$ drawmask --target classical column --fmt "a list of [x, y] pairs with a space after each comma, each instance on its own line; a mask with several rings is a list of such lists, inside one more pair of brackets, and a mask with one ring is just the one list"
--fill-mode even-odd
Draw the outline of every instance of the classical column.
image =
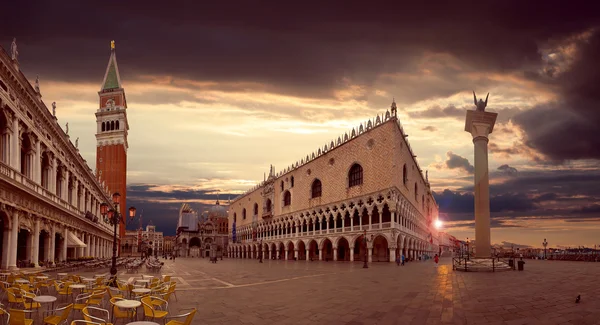
[[12, 221], [11, 236], [10, 255], [10, 259], [8, 267], [10, 269], [17, 269], [16, 263], [17, 255], [18, 242], [19, 220], [19, 215], [18, 211], [12, 211]]
[[351, 227], [350, 231], [354, 231], [354, 230], [353, 226], [354, 228], [353, 219], [353, 215], [351, 215], [350, 218], [350, 229]]
[[372, 261], [372, 256], [373, 250], [372, 246], [370, 247], [367, 246], [368, 248], [367, 247], [368, 251], [368, 262], [371, 263]]
[[372, 210], [368, 211], [368, 223], [369, 221], [368, 228], [370, 230], [372, 230]]
[[56, 228], [55, 224], [52, 224], [51, 226], [50, 241], [48, 257], [48, 260], [53, 263], [54, 263], [55, 259], [56, 236]]
[[56, 157], [53, 156], [55, 155], [51, 155], [50, 163], [50, 167], [48, 181], [49, 179], [49, 191], [52, 193], [57, 194], [56, 191], [57, 174]]
[[68, 194], [70, 173], [68, 169], [65, 166], [64, 171], [62, 185], [62, 199], [67, 202], [69, 201], [69, 197]]
[[323, 251], [322, 249], [319, 249], [319, 261], [322, 261], [323, 259], [323, 253], [322, 255]]
[[39, 218], [36, 218], [34, 227], [33, 240], [33, 244], [34, 250], [33, 252], [32, 263], [34, 263], [34, 267], [39, 267], [39, 251], [40, 231], [40, 222]]
[[12, 138], [12, 144], [11, 153], [12, 157], [11, 161], [11, 165], [15, 170], [20, 171], [20, 159], [21, 155], [20, 140], [20, 132], [19, 127], [20, 129], [19, 121], [18, 117], [15, 116], [12, 121], [13, 125], [12, 130], [13, 131]]
[[90, 251], [91, 253], [91, 241], [90, 234], [87, 234], [85, 235], [86, 239], [86, 243], [87, 247], [85, 249], [85, 255], [89, 257], [90, 255], [91, 257]]
[[349, 251], [350, 261], [353, 262], [354, 260], [354, 246], [350, 246], [349, 248], [350, 252]]
[[333, 260], [336, 261], [337, 261], [337, 247], [334, 247], [333, 250]]
[[391, 223], [390, 227], [393, 228], [395, 227], [395, 222], [396, 214], [395, 212], [391, 212]]
[[285, 252], [285, 260], [288, 260], [288, 250], [286, 247]]
[[309, 253], [310, 253], [308, 249], [304, 250], [306, 251], [305, 257], [306, 261], [309, 261], [310, 260]]
[[64, 230], [64, 235], [63, 246], [61, 252], [61, 257], [62, 261], [67, 261], [68, 255], [67, 256], [68, 248], [68, 241], [69, 231], [67, 227], [65, 225]]
[[35, 182], [41, 185], [41, 143], [40, 138], [36, 139], [35, 148], [33, 168], [34, 168], [33, 178]]
[[484, 111], [487, 101], [487, 97], [484, 105], [482, 100], [476, 111], [472, 110], [467, 111], [465, 127], [465, 131], [469, 132], [472, 136], [474, 145], [474, 165], [475, 169], [474, 178], [474, 185], [475, 191], [474, 195], [475, 207], [475, 231], [476, 257], [487, 258], [491, 256], [490, 210], [489, 193], [488, 154], [487, 144], [489, 140], [488, 137], [492, 132], [498, 114]]
[[396, 247], [389, 247], [389, 261], [391, 262], [395, 262], [396, 258]]

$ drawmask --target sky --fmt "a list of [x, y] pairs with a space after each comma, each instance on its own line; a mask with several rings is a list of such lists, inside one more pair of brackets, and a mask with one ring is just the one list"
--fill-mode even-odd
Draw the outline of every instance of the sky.
[[246, 2], [169, 4], [144, 2], [72, 1], [28, 3], [13, 1], [4, 9], [12, 14], [3, 16], [0, 44], [8, 51], [13, 36], [17, 38], [21, 70], [32, 83], [39, 74], [42, 97], [47, 106], [56, 101], [59, 124], [69, 123], [71, 138], [78, 137], [81, 155], [95, 168], [95, 112], [98, 107], [98, 95], [110, 53], [110, 41], [115, 39], [118, 64], [129, 107], [128, 204], [143, 210], [143, 224], [151, 221], [166, 234], [174, 234], [180, 205], [186, 202], [202, 212], [218, 198], [225, 202], [260, 182], [272, 163], [280, 171], [363, 122], [385, 112], [395, 97], [399, 115], [421, 167], [427, 170], [446, 231], [462, 239], [474, 236], [473, 193], [473, 147], [471, 135], [464, 131], [465, 110], [474, 108], [472, 90], [482, 97], [490, 92], [487, 110], [499, 113], [489, 144], [492, 243], [514, 243], [539, 247], [546, 237], [550, 247], [600, 246], [600, 119], [600, 20], [587, 3], [490, 1], [484, 3], [432, 2], [426, 8], [415, 4], [389, 5], [351, 1], [319, 3]]

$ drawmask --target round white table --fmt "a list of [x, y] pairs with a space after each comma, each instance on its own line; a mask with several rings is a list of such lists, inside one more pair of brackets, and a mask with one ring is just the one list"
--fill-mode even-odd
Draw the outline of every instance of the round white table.
[[136, 279], [135, 283], [136, 281], [136, 283], [140, 282], [138, 283], [143, 283], [146, 287], [149, 284], [150, 280], [140, 279]]
[[[141, 302], [136, 300], [120, 300], [116, 302], [115, 301], [114, 305], [120, 308], [127, 309], [135, 309], [141, 306]], [[131, 317], [133, 321], [133, 317], [134, 313], [131, 313]]]
[[[52, 309], [54, 309], [54, 303], [57, 299], [57, 298], [53, 296], [41, 295], [42, 296], [37, 296], [31, 299], [35, 302], [37, 302], [41, 304], [46, 303], [52, 303]], [[38, 308], [38, 320], [39, 318], [39, 313], [41, 308]]]
[[57, 277], [59, 281], [60, 280], [68, 275], [68, 273], [57, 273]]
[[133, 322], [127, 323], [127, 325], [159, 325], [161, 324], [149, 321], [137, 321]]
[[36, 279], [42, 280], [46, 280], [50, 277], [46, 276], [36, 276]]
[[138, 294], [143, 294], [150, 293], [151, 291], [151, 289], [145, 288], [136, 288], [132, 290], [133, 293]]
[[29, 282], [29, 280], [23, 279], [18, 279], [14, 281], [17, 283], [22, 284], [30, 283]]

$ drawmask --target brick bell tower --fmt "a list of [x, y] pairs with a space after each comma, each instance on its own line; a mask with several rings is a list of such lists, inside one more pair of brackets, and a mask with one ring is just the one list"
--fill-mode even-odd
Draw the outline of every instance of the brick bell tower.
[[[129, 127], [126, 113], [127, 107], [125, 94], [121, 81], [116, 58], [115, 43], [111, 40], [111, 52], [108, 64], [99, 94], [99, 108], [96, 113], [97, 130], [96, 134], [97, 144], [96, 165], [97, 177], [107, 185], [111, 194], [117, 191], [121, 195], [119, 208], [123, 218], [128, 218], [126, 199], [127, 164], [128, 134]], [[126, 225], [122, 221], [119, 228], [119, 238], [125, 238]], [[120, 242], [117, 248], [120, 254]]]

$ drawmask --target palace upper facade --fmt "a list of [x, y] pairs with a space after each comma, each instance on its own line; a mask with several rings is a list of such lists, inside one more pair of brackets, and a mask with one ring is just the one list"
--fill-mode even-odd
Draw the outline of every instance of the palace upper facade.
[[362, 260], [365, 252], [364, 241], [366, 235], [369, 260], [382, 261], [392, 261], [399, 254], [415, 258], [423, 254], [432, 254], [437, 251], [437, 234], [432, 223], [438, 216], [438, 207], [432, 194], [427, 176], [423, 175], [398, 118], [395, 103], [390, 111], [363, 124], [307, 156], [279, 173], [272, 167], [266, 180], [234, 200], [228, 211], [231, 240], [236, 243], [230, 246], [230, 256], [256, 258], [262, 253], [264, 258], [303, 259]]
[[54, 104], [52, 113], [43, 101], [38, 79], [33, 87], [19, 68], [18, 53], [15, 48], [10, 55], [0, 46], [0, 221], [3, 230], [0, 234], [2, 246], [1, 269], [11, 269], [20, 266], [28, 267], [87, 256], [108, 257], [112, 246], [112, 226], [102, 218], [99, 207], [102, 202], [110, 203], [106, 187], [101, 184], [80, 154], [77, 147], [78, 139], [73, 142], [66, 125], [66, 132], [59, 126]]

